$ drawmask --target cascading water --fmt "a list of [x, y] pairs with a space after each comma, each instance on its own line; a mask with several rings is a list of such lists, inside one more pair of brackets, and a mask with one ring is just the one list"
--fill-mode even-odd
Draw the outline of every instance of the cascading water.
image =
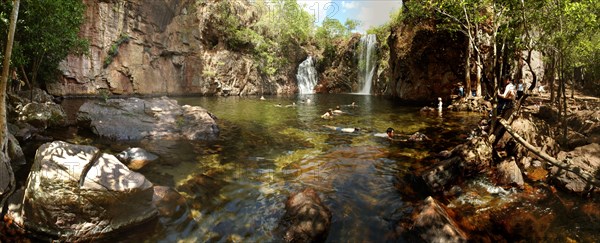
[[359, 75], [358, 79], [359, 83], [359, 94], [370, 94], [371, 90], [372, 82], [372, 78], [375, 72], [377, 59], [375, 49], [377, 45], [376, 36], [375, 34], [371, 34], [361, 37], [360, 43], [359, 56]]
[[315, 69], [314, 64], [314, 60], [310, 55], [306, 60], [301, 63], [298, 68], [297, 74], [296, 76], [300, 94], [310, 94], [314, 93], [314, 88], [316, 85], [318, 80], [316, 67]]

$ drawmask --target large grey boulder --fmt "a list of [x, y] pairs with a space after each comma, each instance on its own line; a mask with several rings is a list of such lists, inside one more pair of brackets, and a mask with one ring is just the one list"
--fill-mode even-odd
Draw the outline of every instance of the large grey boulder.
[[565, 161], [565, 166], [576, 172], [578, 175], [574, 174], [574, 173], [560, 168], [556, 166], [551, 166], [550, 170], [552, 181], [556, 184], [570, 191], [578, 193], [584, 193], [590, 191], [598, 192], [600, 190], [581, 177], [582, 176], [589, 179], [596, 178], [600, 169], [600, 145], [596, 143], [595, 143], [579, 147], [569, 152], [562, 151], [558, 155], [557, 159], [560, 161]]
[[30, 173], [24, 195], [22, 213], [26, 229], [42, 233], [61, 240], [74, 241], [84, 241], [106, 236], [112, 232], [124, 230], [147, 221], [156, 217], [157, 211], [152, 202], [154, 191], [151, 183], [142, 175], [130, 170], [112, 155], [103, 153], [93, 146], [75, 145], [60, 141], [55, 142], [43, 144], [36, 152], [35, 160]]
[[30, 124], [38, 128], [56, 127], [65, 126], [67, 123], [67, 116], [65, 112], [61, 106], [55, 103], [51, 102], [42, 103], [32, 102], [34, 103], [29, 103], [23, 106], [19, 113], [19, 121], [25, 122]]
[[90, 101], [81, 106], [77, 116], [78, 123], [83, 126], [87, 126], [97, 135], [117, 140], [165, 139], [210, 140], [218, 139], [219, 131], [215, 117], [205, 109], [195, 106], [179, 106], [176, 101], [165, 97], [146, 100], [136, 98], [122, 99], [113, 99], [105, 101]]

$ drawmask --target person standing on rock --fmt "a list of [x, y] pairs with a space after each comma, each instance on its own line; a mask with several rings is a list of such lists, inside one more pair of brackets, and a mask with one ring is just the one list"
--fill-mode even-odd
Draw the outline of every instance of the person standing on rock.
[[519, 100], [520, 100], [524, 93], [525, 85], [522, 79], [520, 81], [519, 79], [517, 86], [516, 99]]
[[512, 106], [512, 102], [515, 98], [516, 96], [515, 92], [515, 87], [510, 79], [507, 75], [504, 79], [506, 85], [503, 93], [501, 93], [499, 89], [497, 96], [498, 98], [497, 115], [501, 115], [503, 111], [511, 107]]

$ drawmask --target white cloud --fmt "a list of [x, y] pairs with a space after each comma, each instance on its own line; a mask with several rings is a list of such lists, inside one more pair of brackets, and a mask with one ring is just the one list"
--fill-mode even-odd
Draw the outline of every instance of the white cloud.
[[372, 27], [381, 25], [389, 21], [390, 14], [393, 12], [398, 10], [402, 5], [402, 1], [361, 1], [360, 7], [357, 15], [355, 18], [361, 22], [361, 26], [359, 28], [359, 32], [364, 32], [368, 29]]
[[343, 24], [347, 18], [358, 20], [361, 24], [358, 28], [358, 32], [364, 32], [371, 27], [380, 25], [387, 22], [391, 13], [398, 10], [402, 5], [402, 0], [372, 0], [368, 1], [364, 0], [347, 0], [343, 1], [325, 0], [297, 0], [298, 4], [303, 7], [306, 11], [314, 16], [317, 24], [320, 24], [326, 17], [333, 18], [338, 18]]
[[356, 2], [352, 1], [353, 2], [349, 1], [342, 1], [341, 4], [342, 5], [342, 9], [344, 9], [344, 10], [356, 8], [357, 6]]
[[299, 0], [296, 2], [306, 10], [306, 11], [314, 16], [317, 23], [321, 23], [326, 17], [331, 17], [340, 11], [339, 4], [336, 3], [330, 0]]

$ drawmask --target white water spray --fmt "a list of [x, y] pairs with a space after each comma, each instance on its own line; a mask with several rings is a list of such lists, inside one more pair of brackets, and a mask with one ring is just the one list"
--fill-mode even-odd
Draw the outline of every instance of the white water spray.
[[314, 88], [318, 81], [317, 71], [314, 65], [314, 60], [310, 55], [306, 60], [301, 63], [298, 68], [297, 74], [296, 76], [300, 94], [314, 94]]
[[360, 94], [371, 94], [372, 78], [376, 69], [376, 61], [377, 63], [376, 53], [375, 49], [377, 45], [376, 35], [370, 34], [365, 36], [361, 37], [360, 44], [359, 55], [359, 75], [358, 79], [360, 88], [358, 92]]

